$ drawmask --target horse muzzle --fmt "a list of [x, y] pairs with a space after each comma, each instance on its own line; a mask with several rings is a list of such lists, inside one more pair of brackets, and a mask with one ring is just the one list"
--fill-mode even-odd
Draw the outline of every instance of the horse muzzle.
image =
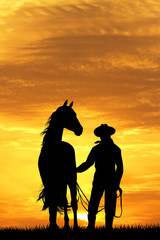
[[78, 128], [74, 131], [74, 132], [76, 136], [80, 136], [81, 135], [83, 131], [83, 127], [82, 126]]

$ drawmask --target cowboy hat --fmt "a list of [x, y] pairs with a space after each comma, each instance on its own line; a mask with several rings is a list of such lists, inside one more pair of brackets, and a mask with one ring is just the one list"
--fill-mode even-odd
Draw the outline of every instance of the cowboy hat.
[[94, 134], [98, 137], [101, 137], [103, 135], [109, 135], [109, 136], [114, 134], [116, 131], [113, 127], [111, 127], [106, 124], [103, 124], [101, 125], [94, 130]]

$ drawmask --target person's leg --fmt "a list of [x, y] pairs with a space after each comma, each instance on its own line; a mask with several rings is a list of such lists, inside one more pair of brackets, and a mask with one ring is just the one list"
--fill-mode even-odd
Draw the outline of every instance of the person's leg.
[[106, 187], [105, 192], [105, 221], [106, 229], [112, 229], [113, 222], [115, 213], [116, 205], [116, 193], [115, 189], [111, 186], [107, 186], [109, 187]]
[[94, 229], [95, 225], [96, 217], [97, 211], [98, 213], [98, 208], [101, 198], [103, 194], [104, 189], [101, 186], [94, 183], [93, 184], [90, 200], [89, 202], [88, 213], [88, 229]]

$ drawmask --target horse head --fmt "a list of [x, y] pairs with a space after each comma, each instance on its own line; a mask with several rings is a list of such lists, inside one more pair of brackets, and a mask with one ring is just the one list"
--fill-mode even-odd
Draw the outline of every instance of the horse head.
[[83, 130], [83, 128], [79, 121], [75, 112], [72, 107], [73, 107], [73, 102], [69, 103], [71, 104], [67, 106], [68, 100], [66, 100], [63, 105], [58, 108], [55, 113], [58, 119], [59, 124], [62, 126], [62, 127], [74, 132], [76, 134], [74, 135], [80, 136], [82, 134]]

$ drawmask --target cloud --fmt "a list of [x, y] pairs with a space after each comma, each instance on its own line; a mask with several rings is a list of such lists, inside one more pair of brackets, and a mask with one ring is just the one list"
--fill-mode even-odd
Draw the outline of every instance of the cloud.
[[38, 107], [42, 104], [46, 107], [48, 103], [60, 103], [62, 96], [69, 97], [83, 104], [87, 102], [89, 111], [102, 112], [104, 117], [118, 118], [122, 122], [122, 117], [129, 125], [140, 126], [158, 125], [159, 109], [158, 111], [159, 99], [159, 56], [160, 50], [157, 26], [158, 26], [159, 3], [138, 0], [133, 3], [124, 0], [114, 3], [111, 1], [89, 1], [66, 4], [51, 4], [47, 1], [39, 4], [38, 0], [35, 4], [25, 2], [16, 7], [12, 6], [14, 15], [14, 19], [10, 13], [5, 20], [4, 29], [14, 29], [6, 32], [7, 43], [10, 48], [13, 42], [12, 53], [7, 55], [15, 60], [4, 62], [0, 64], [1, 70], [1, 108], [4, 112], [8, 111], [20, 113], [29, 112], [33, 105]]
[[[50, 3], [49, 1], [44, 2], [40, 1], [16, 1], [8, 4], [4, 3], [2, 10], [7, 17], [2, 18], [4, 33], [3, 38], [8, 44], [12, 45], [13, 42], [17, 47], [22, 44], [49, 37], [74, 36], [82, 36], [101, 35], [105, 34], [110, 35], [144, 36], [148, 35], [153, 36], [158, 34], [160, 30], [157, 26], [159, 26], [159, 3], [154, 1], [150, 2], [137, 0], [132, 3], [126, 0], [121, 1], [116, 1], [116, 4], [112, 1], [78, 1], [67, 4], [58, 3], [58, 1]], [[9, 29], [15, 30], [10, 32], [5, 32], [5, 31]], [[12, 37], [12, 42], [10, 41]]]
[[[123, 118], [129, 120], [129, 124], [133, 123], [139, 126], [147, 125], [158, 126], [159, 108], [156, 107], [159, 105], [159, 78], [158, 59], [156, 55], [153, 61], [150, 57], [145, 56], [146, 61], [143, 58], [139, 59], [142, 55], [136, 52], [136, 47], [141, 45], [132, 40], [128, 47], [133, 46], [131, 54], [124, 46], [124, 54], [122, 45], [115, 50], [112, 41], [118, 44], [119, 38], [101, 38], [93, 37], [89, 39], [81, 38], [69, 38], [51, 39], [43, 40], [41, 45], [37, 45], [39, 53], [35, 53], [33, 48], [31, 56], [33, 61], [22, 63], [15, 63], [3, 65], [1, 75], [2, 79], [1, 90], [1, 108], [5, 112], [9, 110], [21, 114], [29, 111], [33, 112], [34, 105], [38, 107], [42, 104], [46, 105], [51, 102], [59, 104], [62, 102], [62, 96], [68, 97], [83, 104], [86, 102], [90, 111], [98, 111], [104, 114], [107, 113], [115, 118]], [[127, 45], [128, 41], [128, 37], [122, 37], [121, 40]], [[103, 45], [102, 43], [106, 43], [107, 47], [102, 47], [102, 49], [94, 50]], [[47, 59], [43, 59], [44, 55]], [[149, 43], [148, 48], [151, 48]], [[27, 48], [24, 50], [27, 52]]]
[[150, 180], [155, 179], [160, 179], [160, 174], [158, 173], [153, 173], [155, 174], [150, 174], [137, 177], [137, 178], [144, 179], [152, 179]]
[[39, 133], [39, 130], [34, 129], [36, 128], [30, 129], [32, 128], [18, 127], [5, 127], [2, 125], [0, 125], [0, 129], [3, 131], [12, 132], [19, 132], [35, 134]]

